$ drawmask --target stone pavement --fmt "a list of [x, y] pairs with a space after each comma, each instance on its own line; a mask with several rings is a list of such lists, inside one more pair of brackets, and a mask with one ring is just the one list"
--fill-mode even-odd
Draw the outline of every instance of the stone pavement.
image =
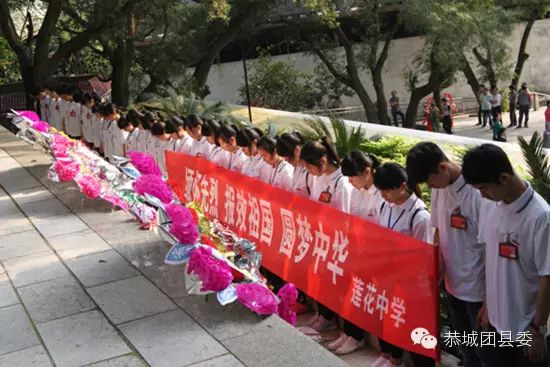
[[221, 367], [262, 366], [340, 367], [348, 365], [277, 317], [261, 318], [237, 303], [223, 307], [212, 297], [189, 296], [185, 290], [184, 268], [165, 265], [163, 260], [169, 246], [152, 232], [140, 231], [132, 217], [99, 200], [90, 200], [84, 197], [73, 183], [52, 183], [46, 178], [50, 159], [17, 138], [0, 126], [0, 367], [54, 366], [65, 367], [89, 366], [102, 367], [165, 366]]

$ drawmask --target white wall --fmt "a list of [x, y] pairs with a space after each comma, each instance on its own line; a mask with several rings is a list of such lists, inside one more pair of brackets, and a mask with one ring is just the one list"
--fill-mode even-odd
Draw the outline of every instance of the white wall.
[[[550, 37], [550, 19], [537, 21], [534, 26], [528, 43], [527, 52], [531, 55], [525, 65], [521, 79], [539, 91], [550, 93], [550, 52], [548, 48]], [[384, 70], [384, 81], [387, 94], [392, 90], [397, 90], [403, 101], [407, 101], [409, 97], [404, 85], [404, 73], [408, 65], [412, 63], [416, 54], [421, 51], [424, 43], [422, 38], [417, 37], [398, 39], [393, 42]], [[244, 84], [244, 74], [242, 61], [214, 65], [211, 71], [207, 82], [212, 92], [208, 99], [224, 101], [228, 103], [238, 103], [240, 99], [238, 90], [240, 86]], [[314, 69], [318, 59], [314, 56], [303, 53], [294, 53], [294, 54], [275, 56], [274, 60], [293, 60], [297, 69], [310, 72]], [[524, 24], [518, 24], [508, 38], [507, 42], [510, 48], [510, 60], [515, 64]], [[473, 97], [470, 87], [459, 72], [457, 82], [447, 90], [455, 97]], [[357, 97], [351, 97], [343, 100], [345, 106], [361, 105]], [[363, 72], [362, 78], [374, 97], [369, 74]], [[509, 80], [502, 83], [501, 88], [507, 88]], [[339, 54], [343, 57], [343, 49], [338, 49]], [[248, 64], [254, 61], [248, 59]]]

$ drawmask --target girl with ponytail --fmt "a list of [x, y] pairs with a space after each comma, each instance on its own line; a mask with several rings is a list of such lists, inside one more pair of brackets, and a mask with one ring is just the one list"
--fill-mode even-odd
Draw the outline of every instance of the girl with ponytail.
[[256, 128], [250, 127], [246, 127], [237, 131], [236, 140], [237, 146], [242, 150], [246, 157], [243, 163], [241, 173], [247, 176], [261, 179], [265, 181], [266, 178], [271, 170], [270, 166], [266, 164], [259, 153], [258, 155], [258, 142], [263, 138], [263, 132]]
[[[343, 175], [340, 168], [341, 162], [332, 142], [328, 137], [324, 137], [318, 142], [309, 142], [304, 145], [301, 150], [300, 157], [305, 163], [307, 171], [312, 175], [316, 176], [316, 180], [311, 190], [310, 198], [344, 212], [349, 213], [352, 187], [348, 181]], [[318, 315], [311, 320], [307, 326], [320, 333], [326, 331], [331, 330], [337, 327], [335, 313], [320, 303], [318, 303]]]
[[219, 131], [217, 140], [222, 149], [230, 153], [229, 162], [225, 168], [235, 171], [242, 172], [242, 169], [247, 157], [244, 153], [239, 147], [237, 143], [237, 131], [240, 131], [236, 126], [232, 126], [222, 125]]
[[305, 143], [305, 140], [299, 132], [294, 132], [290, 133], [283, 133], [277, 140], [277, 153], [281, 156], [294, 167], [294, 172], [292, 179], [290, 191], [309, 198], [311, 194], [311, 190], [314, 184], [316, 176], [310, 174], [306, 168], [304, 161], [300, 159], [302, 147]]
[[[428, 243], [432, 243], [432, 229], [430, 223], [430, 215], [423, 201], [414, 193], [415, 189], [410, 183], [405, 169], [397, 163], [386, 163], [377, 169], [374, 174], [374, 184], [381, 193], [385, 201], [379, 210], [378, 224], [395, 231]], [[381, 355], [374, 365], [378, 366], [389, 365], [401, 366], [404, 350], [389, 343], [380, 338]], [[414, 367], [435, 366], [434, 360], [411, 352]]]
[[219, 133], [221, 127], [220, 123], [214, 120], [206, 120], [202, 128], [202, 134], [206, 139], [209, 145], [209, 156], [204, 158], [215, 164], [223, 167], [227, 167], [230, 158], [230, 154], [226, 151], [221, 148], [218, 143], [216, 139]]

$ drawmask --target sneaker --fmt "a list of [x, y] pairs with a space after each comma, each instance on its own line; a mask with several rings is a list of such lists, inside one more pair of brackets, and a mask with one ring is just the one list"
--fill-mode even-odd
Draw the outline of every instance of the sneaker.
[[404, 366], [403, 363], [401, 363], [397, 365], [390, 361], [391, 360], [386, 360], [386, 362], [382, 365], [378, 366], [381, 367], [402, 367]]
[[389, 361], [388, 359], [383, 356], [380, 356], [374, 363], [369, 366], [372, 367], [382, 367], [385, 363]]
[[358, 341], [352, 337], [348, 336], [346, 341], [337, 349], [335, 350], [335, 354], [340, 355], [345, 355], [350, 354], [358, 350], [363, 347], [364, 343], [363, 341]]
[[331, 342], [326, 345], [326, 348], [331, 351], [334, 351], [343, 345], [346, 341], [348, 337], [345, 333], [341, 333], [339, 337], [335, 340]]
[[321, 316], [319, 316], [316, 322], [308, 326], [310, 326], [313, 329], [319, 333], [320, 333], [336, 329], [337, 325], [335, 319], [331, 320], [330, 321]]
[[515, 128], [517, 129], [522, 128], [522, 127], [523, 126], [519, 125]]

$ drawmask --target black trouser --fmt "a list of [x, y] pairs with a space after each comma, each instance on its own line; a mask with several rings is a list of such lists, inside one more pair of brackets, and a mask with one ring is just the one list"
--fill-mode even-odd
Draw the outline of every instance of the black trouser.
[[452, 120], [450, 115], [444, 115], [442, 121], [443, 128], [447, 134], [452, 134]]
[[528, 124], [529, 118], [529, 114], [530, 106], [528, 105], [525, 106], [521, 105], [519, 107], [519, 122], [518, 126], [521, 126], [524, 117], [525, 115], [525, 126], [529, 125]]
[[317, 307], [318, 305], [318, 311], [319, 315], [320, 315], [328, 321], [332, 321], [335, 317], [335, 313], [331, 310], [322, 304], [318, 302]]
[[[492, 326], [488, 332], [496, 332], [496, 347], [491, 347], [491, 359], [483, 362], [485, 367], [546, 367], [550, 365], [550, 358], [548, 350], [545, 357], [541, 362], [536, 363], [530, 362], [528, 357], [523, 354], [523, 347], [518, 347], [517, 345], [505, 347], [499, 346], [499, 341], [501, 337]], [[550, 345], [550, 335], [546, 339], [547, 345]]]
[[513, 126], [517, 125], [516, 104], [510, 104], [510, 109], [509, 113], [510, 119], [510, 125]]
[[[497, 120], [501, 114], [501, 106], [495, 106], [497, 107], [493, 107], [491, 111], [492, 112], [492, 116], [493, 120]], [[501, 115], [500, 118], [502, 118]]]
[[358, 341], [359, 341], [363, 340], [364, 336], [364, 330], [352, 323], [344, 319], [343, 322], [343, 330], [346, 335], [351, 337]]
[[478, 125], [481, 125], [482, 123], [482, 118], [483, 112], [482, 114], [481, 104], [478, 109]]
[[[482, 306], [482, 302], [469, 302], [461, 300], [447, 293], [447, 299], [449, 314], [454, 332], [455, 331], [459, 333], [459, 335], [467, 335], [477, 330], [476, 323], [476, 318]], [[489, 360], [490, 354], [487, 348], [474, 347], [466, 346], [466, 344], [461, 344], [460, 347], [464, 360], [464, 367], [482, 367], [485, 360]]]
[[[379, 341], [382, 353], [391, 355], [392, 358], [397, 359], [402, 359], [404, 352], [404, 350], [389, 343], [388, 343], [381, 339]], [[435, 360], [431, 358], [411, 352], [411, 358], [413, 362], [414, 367], [435, 367]]]
[[397, 118], [397, 116], [400, 116], [402, 121], [402, 123], [403, 125], [405, 121], [405, 117], [402, 111], [398, 110], [399, 111], [391, 111], [392, 116], [394, 121], [395, 126], [399, 126]]

